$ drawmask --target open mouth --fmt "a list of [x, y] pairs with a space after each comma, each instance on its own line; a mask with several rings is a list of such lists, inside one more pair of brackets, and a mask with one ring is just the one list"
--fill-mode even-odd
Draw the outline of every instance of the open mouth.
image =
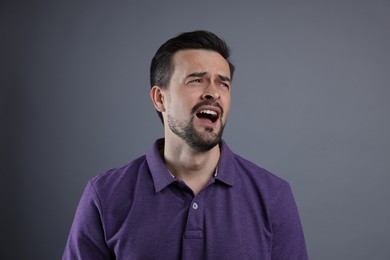
[[207, 110], [207, 109], [205, 110], [201, 110], [197, 113], [196, 114], [197, 117], [201, 119], [207, 119], [214, 123], [218, 120], [219, 116], [217, 112], [212, 110]]

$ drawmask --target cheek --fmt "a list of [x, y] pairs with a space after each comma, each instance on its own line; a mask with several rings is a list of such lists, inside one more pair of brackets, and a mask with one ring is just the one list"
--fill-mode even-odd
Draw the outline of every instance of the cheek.
[[225, 95], [223, 101], [224, 103], [223, 102], [224, 106], [223, 104], [225, 115], [226, 117], [230, 109], [231, 99], [230, 100], [230, 95], [226, 95], [226, 97]]
[[172, 97], [172, 98], [169, 103], [169, 112], [172, 114], [181, 115], [186, 114], [188, 110], [191, 110], [191, 107], [189, 101], [183, 97]]
[[196, 103], [200, 101], [196, 97], [201, 95], [193, 91], [186, 91], [188, 92], [183, 92], [178, 95], [175, 96], [173, 101], [176, 105], [176, 109], [180, 110], [178, 111], [180, 112], [191, 111], [192, 107], [196, 105]]

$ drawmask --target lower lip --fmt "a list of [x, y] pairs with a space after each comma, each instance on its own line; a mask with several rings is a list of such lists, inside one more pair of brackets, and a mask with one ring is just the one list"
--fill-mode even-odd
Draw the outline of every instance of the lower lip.
[[204, 119], [196, 117], [198, 121], [199, 120], [200, 121], [202, 125], [213, 127], [217, 125], [217, 123], [219, 120], [214, 121], [216, 122], [212, 122], [212, 121], [208, 119]]

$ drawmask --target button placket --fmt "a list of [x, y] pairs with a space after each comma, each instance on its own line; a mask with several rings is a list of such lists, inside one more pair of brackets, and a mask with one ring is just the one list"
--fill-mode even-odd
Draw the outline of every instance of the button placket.
[[202, 198], [197, 196], [190, 202], [188, 213], [186, 229], [185, 234], [185, 238], [198, 239], [202, 239], [203, 237], [203, 224], [204, 226], [203, 219], [204, 219], [203, 212], [203, 207]]

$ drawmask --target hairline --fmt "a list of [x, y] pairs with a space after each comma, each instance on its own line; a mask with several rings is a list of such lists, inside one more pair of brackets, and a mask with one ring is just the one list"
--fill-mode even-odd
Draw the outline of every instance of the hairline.
[[169, 87], [170, 82], [175, 71], [175, 64], [174, 59], [177, 53], [181, 52], [190, 51], [207, 51], [216, 53], [220, 55], [223, 60], [225, 60], [228, 66], [229, 70], [229, 80], [231, 83], [232, 79], [232, 73], [230, 65], [230, 62], [217, 51], [213, 49], [207, 48], [182, 48], [184, 49], [175, 50], [177, 51], [173, 52], [169, 60], [169, 66], [167, 82], [166, 81], [165, 85], [159, 86], [163, 89], [168, 89]]

